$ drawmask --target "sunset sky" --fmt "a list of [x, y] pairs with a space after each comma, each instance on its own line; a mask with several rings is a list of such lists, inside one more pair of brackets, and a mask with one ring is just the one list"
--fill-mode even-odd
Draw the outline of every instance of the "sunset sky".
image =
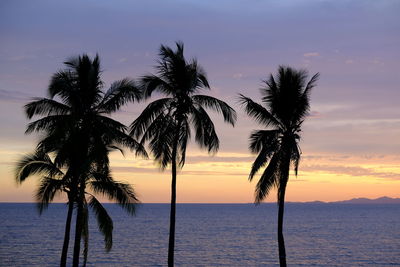
[[[301, 147], [303, 152], [298, 177], [291, 176], [286, 197], [287, 201], [331, 201], [362, 197], [376, 198], [381, 196], [400, 197], [400, 15], [400, 1], [372, 0], [327, 1], [323, 0], [259, 1], [220, 0], [216, 1], [175, 0], [117, 1], [96, 0], [86, 1], [38, 1], [2, 0], [0, 7], [0, 202], [32, 202], [37, 179], [33, 177], [19, 187], [13, 179], [13, 169], [18, 157], [33, 150], [40, 135], [23, 135], [28, 122], [21, 108], [33, 97], [44, 97], [51, 75], [62, 67], [66, 58], [84, 53], [101, 56], [105, 89], [114, 81], [126, 77], [136, 78], [154, 71], [160, 44], [174, 46], [174, 41], [184, 41], [186, 58], [196, 57], [207, 73], [212, 91], [206, 92], [231, 104], [238, 111], [238, 122], [234, 129], [226, 124], [217, 116], [213, 116], [221, 142], [220, 151], [215, 155], [209, 155], [194, 144], [190, 144], [186, 166], [178, 175], [178, 202], [233, 203], [253, 202], [254, 180], [251, 184], [247, 179], [250, 167], [255, 156], [249, 153], [247, 146], [250, 132], [261, 127], [248, 118], [238, 104], [237, 97], [239, 92], [259, 101], [259, 89], [269, 73], [274, 73], [280, 64], [309, 70], [310, 75], [319, 72], [321, 77], [311, 96], [311, 114], [303, 125]], [[170, 170], [161, 173], [152, 160], [139, 159], [128, 153], [124, 157], [116, 153], [111, 155], [114, 178], [133, 184], [142, 202], [170, 202]], [[142, 110], [146, 103], [128, 105], [113, 117], [129, 125]], [[265, 201], [271, 202], [276, 200], [275, 190]]]

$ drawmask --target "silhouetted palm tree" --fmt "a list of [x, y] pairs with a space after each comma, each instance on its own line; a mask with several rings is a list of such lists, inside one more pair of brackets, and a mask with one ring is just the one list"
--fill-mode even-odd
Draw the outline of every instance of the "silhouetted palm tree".
[[[54, 74], [48, 88], [49, 98], [38, 98], [25, 106], [25, 111], [30, 120], [34, 115], [43, 117], [29, 124], [26, 133], [31, 133], [35, 131], [45, 133], [36, 149], [46, 154], [55, 153], [54, 163], [58, 166], [68, 166], [68, 171], [71, 182], [71, 193], [77, 208], [77, 212], [73, 262], [74, 267], [79, 265], [80, 243], [83, 231], [84, 201], [86, 182], [85, 174], [93, 163], [102, 168], [108, 168], [108, 153], [110, 149], [117, 149], [122, 151], [120, 145], [134, 149], [139, 154], [146, 155], [144, 147], [125, 133], [126, 127], [122, 124], [106, 116], [117, 110], [128, 101], [138, 101], [141, 97], [141, 93], [132, 80], [124, 79], [113, 83], [106, 93], [102, 93], [103, 83], [100, 78], [101, 71], [99, 57], [97, 56], [92, 60], [86, 55], [73, 58], [64, 63], [68, 67]], [[67, 243], [63, 250], [61, 261], [61, 266], [66, 266], [66, 254], [68, 247]]]
[[191, 135], [191, 126], [195, 133], [195, 139], [198, 144], [210, 152], [216, 152], [219, 147], [219, 141], [212, 121], [204, 108], [209, 108], [222, 114], [225, 122], [234, 125], [236, 118], [236, 112], [226, 103], [211, 96], [195, 94], [203, 88], [209, 89], [209, 84], [204, 71], [194, 59], [187, 61], [183, 54], [184, 47], [183, 43], [177, 42], [175, 51], [168, 47], [162, 45], [159, 54], [161, 58], [158, 62], [156, 75], [147, 75], [142, 78], [141, 85], [145, 98], [150, 97], [155, 90], [167, 96], [149, 104], [132, 124], [130, 128], [130, 134], [136, 138], [140, 137], [142, 145], [147, 141], [152, 152], [162, 169], [166, 168], [171, 163], [172, 173], [171, 196], [170, 225], [168, 256], [168, 266], [174, 266], [175, 223], [176, 205], [176, 188], [177, 166], [182, 168], [185, 162], [186, 148]]
[[[115, 182], [111, 176], [107, 168], [100, 168], [95, 164], [91, 164], [92, 166], [88, 168], [86, 173], [82, 174], [85, 178], [86, 187], [90, 188], [92, 193], [86, 191], [81, 201], [84, 203], [83, 229], [84, 249], [84, 266], [86, 265], [88, 250], [88, 206], [90, 206], [96, 216], [100, 232], [104, 235], [105, 247], [106, 251], [110, 250], [112, 246], [112, 238], [113, 222], [106, 210], [93, 193], [99, 193], [106, 196], [111, 200], [115, 201], [123, 207], [129, 214], [134, 214], [135, 210], [134, 204], [138, 202], [133, 189], [129, 184]], [[36, 194], [36, 198], [40, 215], [47, 207], [57, 194], [66, 193], [68, 198], [68, 208], [67, 225], [64, 240], [64, 246], [68, 246], [70, 225], [72, 217], [73, 206], [77, 201], [76, 197], [72, 193], [74, 184], [66, 167], [64, 171], [56, 165], [49, 155], [37, 150], [35, 153], [24, 156], [17, 164], [16, 173], [16, 181], [20, 183], [24, 182], [29, 176], [36, 175], [40, 175], [40, 184]]]
[[250, 143], [249, 147], [252, 153], [259, 153], [252, 166], [249, 178], [250, 182], [261, 167], [262, 168], [268, 163], [256, 186], [255, 195], [255, 202], [260, 203], [268, 194], [272, 187], [276, 187], [278, 192], [278, 203], [279, 207], [278, 216], [278, 238], [280, 266], [286, 266], [286, 257], [284, 241], [282, 230], [283, 224], [285, 191], [289, 176], [290, 165], [292, 164], [296, 175], [297, 174], [301, 153], [299, 145], [301, 126], [309, 111], [309, 101], [311, 89], [314, 87], [319, 75], [318, 73], [314, 75], [308, 83], [306, 83], [308, 75], [307, 71], [303, 70], [298, 70], [288, 67], [280, 66], [276, 78], [271, 74], [268, 80], [264, 81], [266, 86], [261, 89], [262, 98], [261, 99], [264, 105], [259, 104], [247, 97], [240, 95], [240, 101], [248, 115], [252, 117], [259, 123], [265, 126], [267, 129], [253, 131], [250, 137]]

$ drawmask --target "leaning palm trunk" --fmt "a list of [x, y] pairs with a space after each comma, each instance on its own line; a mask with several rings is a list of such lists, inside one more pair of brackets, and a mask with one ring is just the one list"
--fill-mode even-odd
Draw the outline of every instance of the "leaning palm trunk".
[[69, 200], [68, 206], [68, 210], [66, 223], [65, 230], [64, 241], [62, 251], [61, 259], [60, 263], [60, 267], [66, 267], [67, 255], [70, 237], [70, 232], [71, 224], [73, 209], [73, 201], [71, 200]]
[[174, 265], [174, 258], [175, 236], [175, 232], [176, 210], [176, 190], [177, 168], [177, 164], [176, 160], [177, 154], [177, 150], [179, 134], [177, 133], [174, 141], [172, 153], [172, 162], [171, 166], [172, 170], [171, 195], [170, 219], [170, 221], [169, 242], [168, 251], [168, 267], [173, 267]]

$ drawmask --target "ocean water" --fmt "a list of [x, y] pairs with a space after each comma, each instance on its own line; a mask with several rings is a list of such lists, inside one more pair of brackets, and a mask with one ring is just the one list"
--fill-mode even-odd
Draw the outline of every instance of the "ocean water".
[[[284, 231], [288, 266], [400, 266], [400, 205], [302, 204], [286, 204]], [[278, 251], [276, 237], [277, 206], [273, 204], [265, 204], [257, 206], [250, 204], [178, 204], [177, 209], [175, 266], [278, 266]], [[169, 218], [169, 204], [142, 204], [135, 217], [128, 216], [117, 205], [105, 204], [114, 221], [113, 248], [108, 254], [104, 250], [103, 238], [98, 231], [95, 218], [91, 216], [88, 266], [166, 266], [167, 256]], [[58, 266], [61, 250], [67, 209], [65, 204], [54, 204], [39, 217], [34, 204], [0, 204], [0, 266]]]

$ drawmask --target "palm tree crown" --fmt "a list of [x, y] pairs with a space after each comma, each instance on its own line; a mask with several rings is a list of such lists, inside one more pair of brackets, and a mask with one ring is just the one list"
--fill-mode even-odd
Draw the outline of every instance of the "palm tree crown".
[[222, 101], [213, 97], [205, 95], [197, 94], [201, 89], [210, 89], [204, 70], [200, 67], [195, 59], [188, 61], [184, 58], [183, 51], [184, 47], [182, 43], [176, 42], [177, 49], [174, 51], [170, 48], [162, 45], [160, 49], [160, 59], [157, 66], [157, 75], [148, 75], [143, 77], [141, 81], [141, 86], [145, 98], [150, 97], [155, 90], [167, 96], [159, 99], [151, 103], [145, 108], [141, 114], [130, 126], [130, 134], [137, 138], [141, 137], [141, 143], [149, 142], [150, 148], [155, 157], [159, 162], [162, 168], [164, 168], [171, 163], [171, 159], [173, 143], [175, 137], [177, 138], [179, 163], [180, 167], [183, 167], [185, 160], [187, 142], [191, 136], [191, 126], [195, 133], [195, 140], [201, 147], [205, 148], [210, 152], [216, 152], [219, 148], [219, 140], [213, 123], [205, 109], [209, 108], [217, 112], [222, 113], [224, 121], [234, 125], [236, 118], [236, 113], [229, 105]]
[[306, 83], [307, 73], [304, 69], [298, 71], [289, 67], [280, 66], [276, 78], [271, 74], [268, 80], [264, 81], [266, 86], [261, 88], [262, 100], [263, 105], [255, 102], [247, 97], [240, 95], [240, 102], [244, 107], [247, 114], [252, 117], [261, 124], [265, 125], [267, 129], [263, 130], [254, 130], [250, 136], [250, 142], [249, 149], [258, 155], [252, 166], [249, 178], [251, 180], [261, 167], [265, 166], [269, 162], [257, 185], [255, 194], [256, 202], [260, 202], [266, 197], [273, 186], [277, 186], [279, 195], [281, 185], [286, 185], [288, 177], [281, 175], [283, 165], [288, 161], [293, 164], [296, 176], [298, 168], [301, 152], [298, 144], [300, 137], [301, 126], [309, 111], [309, 100], [311, 89], [314, 87], [319, 75], [318, 73], [313, 76], [310, 81]]
[[[75, 203], [77, 210], [73, 266], [78, 266], [81, 236], [85, 241], [86, 231], [85, 224], [87, 215], [86, 186], [90, 185], [95, 192], [99, 192], [110, 196], [125, 207], [128, 212], [132, 212], [137, 201], [130, 187], [116, 183], [109, 177], [109, 151], [118, 150], [122, 152], [122, 147], [127, 147], [142, 155], [147, 156], [143, 146], [126, 134], [126, 126], [107, 116], [116, 111], [128, 101], [137, 101], [143, 96], [133, 80], [125, 79], [112, 83], [110, 88], [106, 92], [102, 91], [104, 84], [100, 78], [101, 73], [99, 56], [95, 55], [93, 61], [87, 54], [69, 59], [65, 62], [66, 68], [54, 74], [51, 79], [48, 91], [49, 98], [38, 98], [26, 105], [24, 109], [29, 120], [36, 116], [42, 117], [28, 124], [26, 133], [39, 132], [44, 133], [37, 146], [37, 153], [54, 156], [53, 164], [57, 167], [65, 170], [64, 184], [68, 184], [69, 192], [69, 204], [71, 208]], [[66, 266], [66, 252], [68, 248], [69, 229], [66, 230], [61, 266]], [[93, 183], [93, 173], [101, 174], [103, 178]], [[90, 206], [98, 210], [100, 206], [95, 204], [96, 200], [91, 198]], [[120, 199], [121, 193], [124, 189], [129, 197]], [[106, 249], [110, 248], [110, 242], [106, 241]], [[67, 217], [67, 229], [69, 226], [70, 215]], [[107, 214], [95, 212], [97, 214]]]
[[[93, 194], [101, 194], [116, 202], [124, 208], [129, 214], [135, 214], [135, 205], [138, 201], [132, 187], [128, 184], [114, 181], [110, 174], [108, 169], [102, 169], [96, 164], [92, 164], [91, 168], [88, 168], [86, 173], [84, 173], [86, 185], [91, 189], [84, 194], [88, 196], [88, 200], [85, 199], [86, 209], [89, 205], [93, 210], [97, 218], [99, 225], [99, 229], [104, 236], [105, 240], [105, 247], [108, 252], [112, 246], [112, 228], [113, 230], [112, 220], [105, 209]], [[73, 197], [71, 193], [73, 189], [73, 183], [68, 172], [68, 168], [59, 168], [49, 155], [40, 151], [36, 151], [35, 153], [29, 154], [23, 157], [19, 160], [15, 171], [16, 175], [16, 181], [20, 183], [24, 182], [29, 176], [36, 175], [40, 175], [40, 184], [37, 190], [36, 197], [38, 208], [41, 214], [53, 200], [56, 195], [63, 193], [67, 194], [69, 201], [73, 201]]]
[[[35, 116], [44, 116], [42, 118], [30, 123], [27, 128], [26, 133], [39, 132], [44, 132], [45, 136], [39, 143], [38, 147], [47, 152], [58, 150], [58, 159], [62, 160], [63, 153], [60, 146], [67, 148], [75, 147], [82, 150], [82, 147], [71, 144], [70, 141], [84, 140], [87, 148], [90, 142], [100, 142], [107, 144], [124, 145], [145, 155], [143, 147], [125, 133], [126, 127], [122, 124], [106, 116], [117, 110], [128, 101], [137, 101], [142, 97], [133, 80], [125, 79], [113, 83], [106, 93], [102, 92], [103, 82], [99, 79], [101, 74], [99, 57], [97, 56], [92, 60], [86, 55], [75, 57], [65, 62], [67, 69], [60, 71], [53, 75], [48, 90], [49, 98], [38, 98], [26, 105], [25, 110], [28, 118], [31, 119]], [[92, 145], [92, 149], [100, 148]], [[55, 99], [59, 98], [61, 102]]]

